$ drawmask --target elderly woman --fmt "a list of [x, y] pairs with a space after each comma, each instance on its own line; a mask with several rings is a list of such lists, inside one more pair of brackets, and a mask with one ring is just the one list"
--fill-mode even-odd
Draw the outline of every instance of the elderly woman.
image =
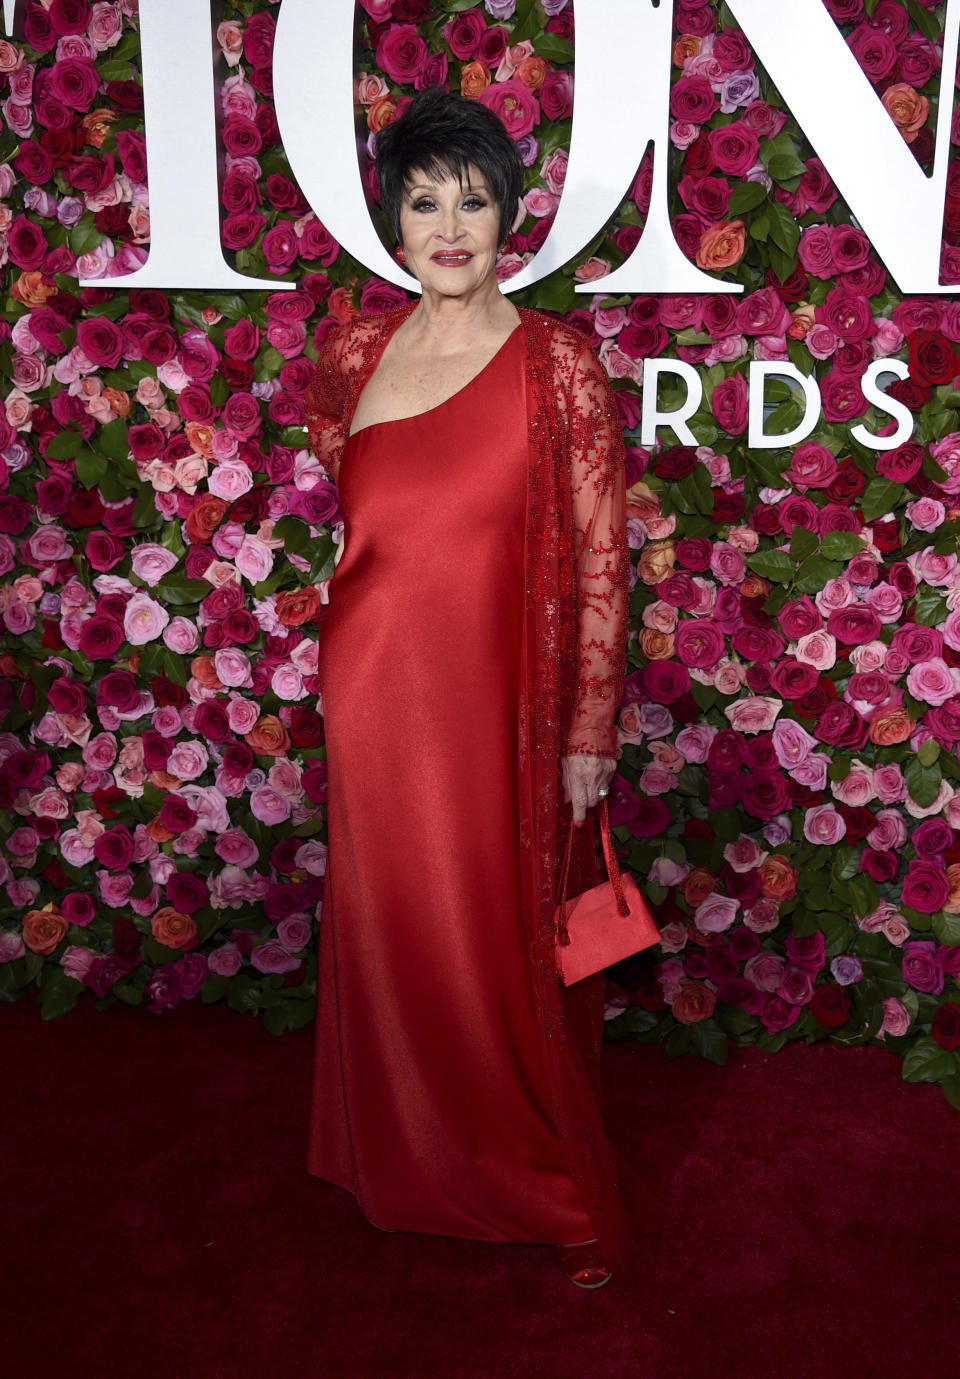
[[[428, 91], [378, 137], [376, 164], [382, 201], [400, 243], [396, 254], [422, 286], [421, 300], [387, 315], [353, 320], [328, 334], [306, 399], [310, 442], [340, 491], [346, 538], [321, 636], [321, 679], [328, 766], [329, 855], [323, 911], [309, 1170], [353, 1192], [368, 1219], [379, 1227], [496, 1241], [553, 1243], [566, 1275], [581, 1286], [598, 1287], [629, 1254], [632, 1236], [612, 1150], [603, 1132], [597, 1086], [603, 997], [601, 976], [563, 988], [554, 956], [557, 865], [571, 817], [579, 824], [613, 777], [627, 609], [622, 431], [603, 368], [580, 335], [555, 319], [513, 306], [497, 288], [496, 255], [517, 215], [522, 169], [515, 146], [496, 116], [477, 102]], [[591, 829], [582, 830], [580, 879], [571, 891], [594, 883]]]

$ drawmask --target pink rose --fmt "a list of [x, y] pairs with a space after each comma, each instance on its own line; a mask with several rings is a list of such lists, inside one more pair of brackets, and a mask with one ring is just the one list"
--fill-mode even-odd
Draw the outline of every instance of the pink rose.
[[183, 781], [193, 780], [203, 774], [209, 763], [209, 757], [207, 749], [203, 743], [197, 740], [187, 740], [176, 744], [168, 757], [166, 770], [172, 775]]
[[414, 84], [429, 56], [427, 45], [414, 24], [394, 24], [380, 35], [376, 51], [376, 65], [398, 84]]
[[252, 679], [250, 663], [246, 654], [237, 648], [221, 648], [215, 652], [214, 662], [217, 675], [224, 686], [235, 687], [248, 686], [252, 684]]
[[694, 918], [697, 928], [706, 933], [721, 933], [733, 924], [740, 906], [739, 900], [713, 893], [696, 907]]
[[794, 654], [799, 661], [809, 664], [822, 671], [832, 668], [836, 662], [836, 642], [834, 637], [827, 632], [815, 631], [804, 636], [798, 640]]
[[751, 734], [769, 731], [773, 728], [778, 715], [783, 707], [781, 700], [759, 695], [754, 695], [726, 706], [724, 712], [732, 728], [737, 731]]
[[259, 859], [259, 850], [255, 842], [242, 829], [234, 828], [222, 833], [214, 841], [214, 851], [225, 863], [242, 868], [252, 868]]
[[169, 621], [169, 615], [165, 609], [147, 594], [137, 593], [129, 600], [124, 611], [124, 630], [127, 641], [136, 646], [144, 645], [160, 636]]
[[199, 645], [199, 634], [194, 624], [184, 617], [176, 615], [163, 630], [163, 641], [167, 647], [178, 655], [188, 655], [196, 651]]
[[240, 574], [254, 584], [259, 583], [267, 577], [273, 568], [274, 554], [267, 545], [256, 537], [245, 534], [233, 561]]
[[[479, 100], [498, 115], [512, 138], [516, 140], [532, 132], [535, 125], [539, 124], [541, 116], [540, 103], [524, 84], [514, 77], [507, 81], [489, 85], [480, 93]], [[541, 93], [546, 93], [546, 83]]]
[[288, 797], [267, 784], [251, 792], [249, 802], [251, 811], [255, 817], [268, 826], [273, 826], [282, 822], [289, 818], [292, 811], [292, 803]]
[[259, 945], [253, 949], [250, 955], [251, 965], [261, 972], [266, 974], [290, 972], [296, 970], [301, 963], [298, 959], [290, 955], [278, 940], [269, 939], [264, 943]]
[[246, 464], [238, 460], [225, 462], [215, 468], [208, 478], [208, 488], [211, 493], [229, 502], [233, 502], [252, 489], [254, 482], [252, 474]]
[[289, 916], [278, 923], [276, 929], [277, 938], [282, 947], [290, 954], [295, 954], [306, 948], [310, 942], [312, 935], [312, 927], [309, 921], [295, 916]]
[[150, 587], [154, 586], [167, 574], [175, 568], [180, 559], [172, 550], [155, 543], [144, 543], [133, 548], [131, 555], [131, 564], [134, 575]]
[[744, 965], [743, 976], [760, 990], [773, 992], [778, 989], [782, 981], [786, 960], [783, 956], [766, 950], [762, 950], [749, 959]]
[[211, 952], [208, 957], [208, 966], [211, 973], [227, 977], [235, 976], [242, 964], [242, 959], [239, 949], [235, 943], [225, 944]]
[[960, 676], [953, 671], [941, 657], [935, 657], [911, 668], [907, 677], [907, 688], [913, 697], [935, 706], [940, 706], [960, 692]]
[[804, 817], [803, 832], [808, 842], [818, 845], [833, 846], [840, 842], [846, 833], [846, 822], [831, 804], [825, 804], [808, 809]]

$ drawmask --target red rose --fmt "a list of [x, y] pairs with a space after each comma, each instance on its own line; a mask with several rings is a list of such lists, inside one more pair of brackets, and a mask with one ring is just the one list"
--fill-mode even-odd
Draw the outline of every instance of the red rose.
[[80, 636], [80, 650], [92, 660], [113, 660], [125, 639], [122, 625], [113, 619], [95, 614], [83, 623]]
[[133, 859], [134, 849], [133, 839], [126, 827], [121, 824], [116, 827], [107, 830], [95, 840], [94, 849], [97, 860], [107, 869], [115, 871], [124, 870]]
[[817, 1023], [826, 1028], [836, 1028], [844, 1024], [849, 1019], [851, 1006], [849, 996], [844, 988], [833, 983], [824, 983], [816, 987], [808, 1007]]
[[960, 1006], [953, 1002], [945, 1002], [937, 1007], [931, 1025], [931, 1032], [938, 1045], [944, 1050], [951, 1051], [960, 1047]]
[[669, 481], [676, 481], [691, 473], [698, 463], [695, 449], [687, 446], [676, 445], [662, 452], [654, 461], [652, 465], [653, 472], [660, 478]]
[[931, 387], [948, 383], [960, 373], [960, 356], [950, 341], [938, 331], [919, 330], [908, 336], [910, 377], [922, 387]]
[[237, 777], [245, 777], [253, 767], [255, 763], [255, 756], [249, 745], [244, 742], [232, 743], [225, 751], [223, 759], [223, 768], [229, 775]]
[[110, 570], [122, 560], [126, 554], [126, 545], [115, 536], [105, 531], [89, 531], [84, 545], [86, 558], [93, 569], [101, 573]]
[[27, 271], [34, 270], [40, 267], [46, 254], [46, 240], [43, 230], [22, 214], [14, 218], [7, 232], [8, 254], [13, 263]]

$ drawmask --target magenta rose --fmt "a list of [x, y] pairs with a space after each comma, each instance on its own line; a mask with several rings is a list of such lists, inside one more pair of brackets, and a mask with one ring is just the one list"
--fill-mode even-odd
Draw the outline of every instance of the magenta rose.
[[759, 155], [759, 143], [756, 133], [742, 121], [736, 121], [728, 125], [710, 131], [707, 137], [711, 155], [718, 169], [726, 175], [743, 176], [757, 163]]
[[691, 683], [690, 676], [686, 667], [671, 661], [652, 661], [644, 668], [642, 674], [642, 681], [645, 692], [654, 703], [668, 704], [674, 702], [690, 691]]
[[25, 140], [21, 142], [19, 152], [12, 161], [13, 165], [24, 179], [34, 185], [39, 186], [44, 184], [52, 178], [54, 169], [52, 159], [43, 145], [34, 140]]
[[740, 435], [746, 430], [748, 422], [749, 391], [746, 381], [741, 373], [736, 373], [720, 381], [714, 389], [711, 401], [711, 409], [718, 424], [730, 435]]
[[20, 268], [30, 271], [38, 269], [43, 262], [47, 249], [46, 239], [43, 230], [23, 215], [19, 215], [14, 218], [6, 233], [9, 259]]
[[268, 67], [272, 60], [276, 29], [275, 20], [269, 12], [262, 12], [252, 15], [247, 21], [244, 29], [243, 42], [244, 57], [254, 69]]
[[175, 794], [171, 794], [166, 796], [161, 807], [159, 818], [164, 827], [173, 833], [181, 833], [193, 828], [197, 821], [197, 815], [195, 811], [183, 797]]
[[144, 183], [147, 176], [146, 143], [144, 134], [131, 130], [120, 130], [116, 136], [118, 154], [124, 171], [133, 182]]
[[54, 31], [61, 36], [85, 34], [91, 18], [91, 9], [88, 0], [51, 0], [48, 6], [49, 20]]
[[913, 832], [910, 840], [918, 857], [929, 858], [939, 856], [952, 846], [955, 832], [943, 818], [931, 818], [923, 821]]
[[222, 236], [224, 245], [232, 250], [248, 247], [254, 243], [266, 225], [266, 217], [254, 211], [227, 216], [222, 225]]
[[107, 318], [99, 316], [92, 316], [79, 321], [77, 328], [77, 344], [90, 361], [97, 367], [116, 368], [123, 355], [124, 335], [119, 326]]
[[697, 124], [705, 124], [717, 110], [719, 105], [717, 98], [708, 80], [701, 76], [681, 76], [672, 88], [670, 98], [670, 111], [676, 120]]
[[168, 903], [183, 914], [192, 915], [206, 904], [209, 897], [207, 885], [197, 873], [178, 870], [172, 873], [166, 883], [166, 893]]
[[106, 705], [117, 708], [121, 712], [132, 712], [139, 704], [139, 690], [137, 680], [130, 671], [123, 669], [106, 672], [99, 680], [96, 689], [96, 701], [98, 705]]
[[429, 55], [426, 43], [414, 24], [394, 24], [380, 35], [376, 50], [376, 65], [398, 84], [414, 84], [426, 63]]
[[571, 117], [573, 109], [573, 95], [574, 83], [572, 73], [562, 70], [549, 71], [540, 92], [540, 99], [544, 113], [550, 121], [557, 121]]
[[943, 990], [945, 974], [938, 960], [937, 946], [933, 941], [921, 940], [905, 942], [902, 952], [902, 973], [904, 981], [916, 990], [937, 994]]
[[677, 628], [675, 636], [677, 654], [684, 665], [707, 669], [713, 668], [724, 654], [725, 640], [723, 633], [716, 624], [708, 619], [697, 618], [681, 622]]
[[296, 260], [300, 245], [290, 221], [282, 221], [267, 231], [263, 238], [262, 247], [269, 271], [275, 274], [286, 272]]
[[208, 381], [212, 378], [221, 359], [221, 355], [204, 331], [194, 328], [184, 333], [180, 338], [178, 358], [183, 371], [191, 378], [204, 382]]
[[117, 537], [106, 531], [90, 531], [86, 536], [84, 549], [87, 561], [93, 569], [101, 573], [108, 571], [124, 559], [127, 552], [127, 545]]
[[492, 83], [480, 93], [479, 99], [501, 119], [511, 137], [516, 140], [532, 132], [535, 125], [539, 124], [541, 115], [540, 103], [530, 90], [515, 77], [504, 82]]
[[93, 62], [85, 58], [65, 58], [49, 69], [49, 94], [77, 112], [87, 112], [92, 105], [100, 85], [100, 76]]
[[254, 156], [260, 152], [264, 140], [256, 123], [248, 117], [232, 112], [224, 121], [222, 129], [222, 139], [227, 152], [234, 157], [245, 157]]
[[290, 955], [277, 939], [270, 939], [252, 949], [250, 956], [251, 965], [259, 971], [265, 974], [292, 972], [300, 966], [300, 960]]
[[259, 349], [260, 339], [260, 329], [246, 318], [242, 318], [226, 329], [224, 339], [226, 353], [231, 358], [248, 361], [255, 359]]
[[80, 650], [92, 660], [113, 660], [125, 640], [123, 625], [114, 619], [102, 615], [94, 614], [83, 622], [80, 635]]
[[907, 873], [903, 883], [901, 900], [903, 904], [924, 914], [934, 914], [941, 910], [949, 898], [951, 889], [950, 883], [943, 865], [929, 860], [914, 859], [909, 862]]
[[94, 850], [97, 860], [110, 871], [120, 871], [125, 869], [133, 859], [134, 851], [133, 839], [126, 826], [120, 825], [103, 832], [95, 841]]
[[880, 636], [882, 624], [873, 609], [866, 605], [855, 605], [833, 610], [827, 619], [827, 631], [841, 643], [848, 645], [861, 645], [874, 640]]
[[472, 60], [486, 31], [484, 20], [475, 10], [469, 10], [448, 21], [444, 26], [443, 33], [453, 55], [462, 61]]

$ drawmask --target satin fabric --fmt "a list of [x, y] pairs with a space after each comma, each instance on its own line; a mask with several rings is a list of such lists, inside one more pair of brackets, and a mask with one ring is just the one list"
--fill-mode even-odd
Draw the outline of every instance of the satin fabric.
[[308, 1168], [354, 1192], [368, 1218], [379, 1226], [492, 1240], [560, 1242], [587, 1238], [592, 1230], [556, 1128], [543, 1029], [535, 1008], [522, 911], [517, 774], [527, 440], [522, 332], [518, 328], [476, 378], [446, 402], [419, 416], [369, 426], [348, 440], [338, 480], [346, 526], [344, 554], [335, 574], [322, 633], [320, 666], [328, 760], [329, 865], [322, 918], [315, 1075]]

